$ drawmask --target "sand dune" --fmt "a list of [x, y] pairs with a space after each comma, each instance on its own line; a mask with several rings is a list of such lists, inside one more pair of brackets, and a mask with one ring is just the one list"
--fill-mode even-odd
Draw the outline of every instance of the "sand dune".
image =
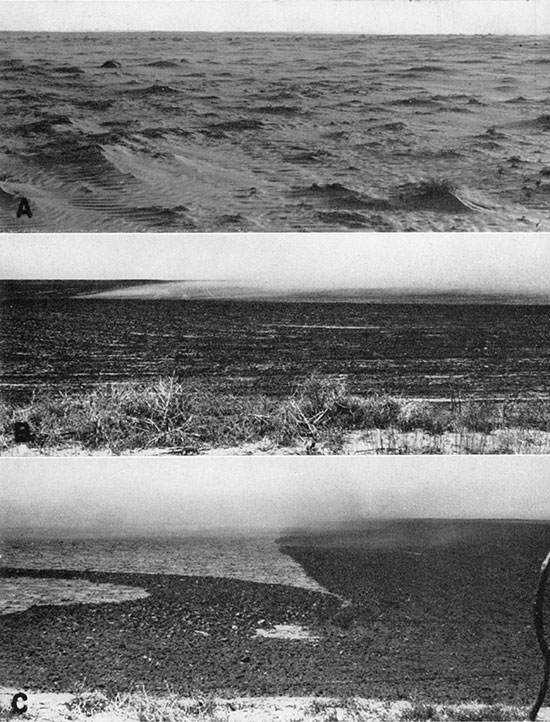
[[[550, 116], [545, 112], [549, 89], [541, 74], [548, 61], [545, 45], [536, 38], [495, 37], [400, 37], [168, 34], [144, 34], [113, 36], [102, 34], [82, 36], [5, 34], [0, 54], [6, 110], [0, 147], [0, 231], [444, 231], [549, 230]], [[21, 196], [30, 200], [33, 216], [15, 217]], [[444, 184], [436, 194], [423, 192], [434, 181]]]

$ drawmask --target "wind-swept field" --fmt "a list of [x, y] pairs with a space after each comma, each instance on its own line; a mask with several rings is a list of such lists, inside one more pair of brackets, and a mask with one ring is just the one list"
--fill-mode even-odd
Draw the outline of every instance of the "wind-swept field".
[[[186, 293], [189, 284], [148, 284], [148, 293], [158, 290], [159, 298], [141, 298], [142, 286], [134, 282], [130, 291], [114, 281], [115, 295], [103, 290], [100, 299], [91, 294], [101, 282], [7, 282], [0, 342], [2, 398], [0, 406], [0, 453], [179, 453], [478, 453], [547, 453], [550, 448], [550, 306], [521, 300], [511, 305], [484, 298], [477, 304], [432, 295], [420, 302], [382, 302], [375, 294], [357, 294], [357, 302], [327, 302], [297, 297], [294, 301], [163, 298], [162, 293]], [[32, 435], [27, 449], [14, 449], [13, 424], [27, 421]]]
[[[69, 580], [140, 588], [149, 594], [145, 598], [115, 602], [41, 605], [2, 616], [0, 685], [71, 693], [100, 691], [110, 699], [139, 690], [153, 696], [171, 694], [201, 700], [196, 711], [202, 713], [215, 696], [237, 701], [244, 697], [278, 696], [322, 698], [314, 712], [321, 713], [338, 704], [353, 711], [351, 697], [402, 704], [381, 719], [449, 719], [441, 709], [478, 702], [495, 706], [459, 719], [523, 719], [538, 689], [541, 669], [531, 612], [539, 565], [549, 549], [550, 529], [548, 522], [437, 520], [382, 521], [287, 534], [278, 541], [280, 550], [294, 560], [323, 590], [207, 576], [2, 568], [2, 580]], [[63, 562], [68, 565], [80, 546], [96, 543], [87, 541], [67, 546]], [[148, 556], [145, 538], [133, 550], [142, 560]], [[287, 635], [274, 633], [284, 628], [302, 631]]]

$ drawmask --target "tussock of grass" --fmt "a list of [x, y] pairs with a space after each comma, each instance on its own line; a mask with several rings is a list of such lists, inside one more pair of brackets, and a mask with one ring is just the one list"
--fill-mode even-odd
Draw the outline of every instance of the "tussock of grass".
[[291, 441], [301, 436], [315, 438], [319, 431], [330, 428], [338, 428], [344, 431], [372, 428], [386, 428], [397, 424], [402, 402], [387, 395], [371, 394], [366, 397], [360, 397], [349, 394], [345, 380], [325, 378], [312, 374], [289, 400], [282, 402], [278, 410], [278, 423], [276, 429], [282, 442]]
[[71, 701], [67, 704], [67, 708], [71, 711], [75, 711], [85, 716], [91, 716], [107, 711], [113, 702], [104, 694], [98, 691], [77, 693]]
[[428, 703], [415, 703], [403, 710], [400, 719], [404, 722], [422, 722], [426, 720], [432, 720], [436, 722], [484, 722], [499, 721], [504, 722], [520, 720], [525, 720], [528, 712], [525, 708], [493, 704], [436, 705]]
[[[13, 442], [13, 423], [27, 420], [33, 432], [33, 446], [55, 448], [74, 443], [88, 449], [107, 449], [114, 453], [137, 449], [161, 448], [184, 454], [196, 454], [207, 448], [226, 448], [266, 440], [278, 446], [300, 446], [310, 453], [318, 453], [321, 445], [336, 453], [341, 451], [350, 432], [383, 430], [375, 453], [442, 453], [444, 435], [454, 435], [457, 448], [451, 453], [507, 453], [522, 452], [538, 443], [535, 432], [550, 432], [550, 399], [510, 400], [505, 403], [467, 400], [445, 406], [426, 400], [410, 400], [377, 393], [358, 396], [350, 393], [345, 380], [312, 374], [286, 399], [276, 400], [260, 395], [238, 396], [217, 390], [207, 384], [170, 377], [153, 382], [126, 382], [107, 384], [87, 391], [37, 392], [27, 405], [0, 402], [0, 431], [3, 448], [8, 448]], [[499, 436], [497, 446], [488, 439], [497, 432]]]
[[419, 182], [418, 187], [418, 194], [426, 196], [436, 196], [443, 193], [452, 193], [456, 192], [457, 188], [456, 184], [448, 178], [432, 178]]

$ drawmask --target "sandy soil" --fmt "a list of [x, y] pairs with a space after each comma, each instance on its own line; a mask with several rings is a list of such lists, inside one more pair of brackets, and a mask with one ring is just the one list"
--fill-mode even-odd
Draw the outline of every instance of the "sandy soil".
[[[304, 440], [291, 446], [281, 446], [268, 439], [252, 442], [230, 447], [201, 447], [197, 455], [211, 456], [286, 455], [374, 455], [413, 454], [443, 454], [447, 455], [479, 453], [486, 454], [550, 454], [550, 432], [533, 429], [517, 429], [511, 428], [486, 434], [479, 432], [446, 433], [434, 435], [421, 431], [406, 432], [390, 429], [377, 429], [351, 432], [334, 441], [318, 441]], [[156, 447], [124, 450], [116, 453], [106, 448], [88, 450], [77, 443], [61, 447], [33, 447], [22, 444], [12, 444], [0, 449], [0, 456], [11, 457], [154, 456], [185, 455], [185, 451], [176, 447], [166, 448]]]
[[[106, 32], [76, 38], [69, 34], [28, 36], [15, 33], [4, 36], [0, 61], [6, 110], [0, 147], [0, 228], [5, 231], [65, 232], [132, 231], [407, 231], [548, 231], [550, 157], [546, 44], [536, 38], [433, 36], [422, 37], [302, 36], [240, 34], [125, 34], [115, 42]], [[22, 195], [30, 200], [33, 216], [15, 216]], [[437, 185], [426, 192], [426, 181], [445, 179], [451, 186]]]
[[[411, 705], [402, 701], [386, 701], [356, 697], [345, 701], [332, 698], [282, 696], [270, 696], [257, 698], [246, 697], [224, 698], [212, 698], [212, 712], [200, 714], [188, 714], [192, 720], [216, 720], [221, 722], [307, 722], [335, 720], [339, 722], [355, 722], [359, 719], [363, 722], [388, 722], [401, 719]], [[42, 692], [28, 692], [28, 711], [24, 718], [43, 722], [74, 721], [86, 719], [92, 722], [136, 722], [141, 719], [130, 695], [121, 701], [105, 702], [106, 709], [90, 714], [85, 711], [86, 700], [90, 700], [90, 705], [101, 707], [101, 696], [95, 695]], [[0, 704], [2, 709], [9, 708], [13, 695], [20, 691], [16, 688], [0, 687]], [[174, 699], [152, 698], [150, 706], [162, 709], [170, 708], [173, 714]], [[178, 698], [177, 703], [182, 711], [187, 706], [193, 710], [198, 700], [191, 698]], [[550, 720], [550, 707], [540, 709], [538, 720]], [[474, 703], [459, 706], [464, 711], [480, 710], [481, 705]], [[183, 713], [178, 719], [186, 719]]]

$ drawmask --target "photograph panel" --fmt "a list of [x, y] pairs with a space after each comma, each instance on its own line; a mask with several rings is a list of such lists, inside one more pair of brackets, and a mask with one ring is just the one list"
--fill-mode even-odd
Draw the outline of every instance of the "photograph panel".
[[548, 453], [550, 441], [549, 352], [550, 244], [543, 234], [430, 235], [408, 234], [161, 235], [52, 236], [6, 236], [0, 239], [2, 253], [0, 367], [2, 406], [1, 455], [249, 454]]
[[312, 2], [300, 0], [214, 3], [0, 2], [2, 86], [7, 110], [1, 129], [0, 230], [7, 232], [405, 232], [549, 231], [550, 133], [547, 37], [550, 32], [550, 9], [541, 0], [365, 1]]
[[0, 701], [6, 711], [14, 694], [25, 693], [31, 719], [133, 719], [210, 720], [410, 720], [526, 719], [538, 692], [543, 662], [537, 646], [533, 605], [540, 569], [550, 545], [547, 457], [448, 459], [203, 459], [3, 460], [1, 488], [0, 629]]

